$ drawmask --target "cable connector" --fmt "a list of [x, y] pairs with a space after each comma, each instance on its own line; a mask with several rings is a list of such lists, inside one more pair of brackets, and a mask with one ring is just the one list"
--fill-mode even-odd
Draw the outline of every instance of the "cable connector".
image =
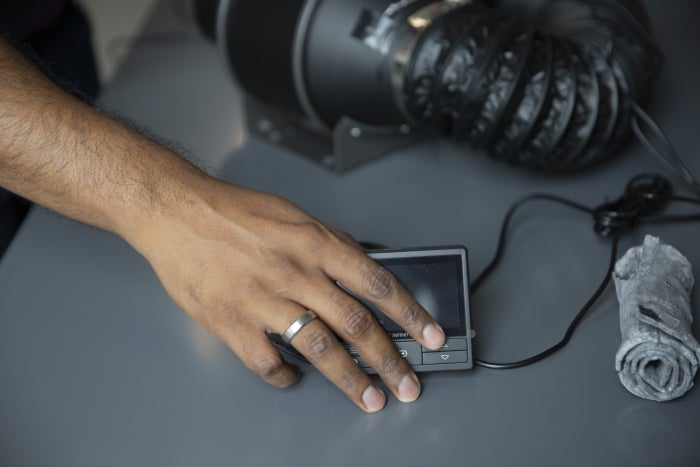
[[604, 203], [595, 208], [593, 214], [595, 222], [594, 229], [596, 233], [604, 237], [609, 237], [618, 234], [622, 231], [631, 228], [640, 217], [649, 215], [663, 210], [672, 199], [673, 191], [670, 181], [658, 174], [642, 174], [636, 176], [629, 181], [623, 195], [616, 200]]

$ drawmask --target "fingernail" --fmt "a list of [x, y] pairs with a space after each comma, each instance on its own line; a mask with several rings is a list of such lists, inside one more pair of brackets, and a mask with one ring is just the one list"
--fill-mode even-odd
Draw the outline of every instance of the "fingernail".
[[362, 397], [362, 401], [366, 408], [367, 412], [372, 413], [376, 412], [380, 410], [385, 406], [386, 398], [384, 394], [381, 390], [374, 386], [369, 386], [364, 390]]
[[438, 325], [432, 324], [427, 324], [423, 329], [422, 335], [427, 347], [433, 350], [436, 350], [443, 346], [445, 342], [445, 336], [444, 332]]
[[420, 395], [421, 389], [420, 385], [415, 374], [408, 374], [403, 377], [399, 383], [398, 390], [398, 397], [400, 401], [405, 402], [412, 402], [416, 400]]

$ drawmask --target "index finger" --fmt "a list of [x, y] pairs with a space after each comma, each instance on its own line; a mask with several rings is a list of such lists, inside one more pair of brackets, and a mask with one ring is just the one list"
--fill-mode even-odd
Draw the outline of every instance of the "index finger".
[[402, 328], [422, 345], [432, 350], [439, 350], [445, 341], [445, 334], [442, 328], [432, 317], [415, 299], [410, 293], [390, 271], [359, 250], [348, 247], [343, 249], [341, 254], [323, 264], [326, 274], [341, 283], [343, 287], [359, 297], [366, 300], [375, 306]]

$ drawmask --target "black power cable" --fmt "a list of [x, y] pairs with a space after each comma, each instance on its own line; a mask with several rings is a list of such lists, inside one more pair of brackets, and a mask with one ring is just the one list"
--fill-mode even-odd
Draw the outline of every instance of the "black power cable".
[[[684, 183], [697, 195], [700, 195], [700, 185], [686, 165], [670, 140], [653, 119], [637, 105], [633, 102], [633, 108], [634, 114], [631, 120], [631, 128], [636, 137], [649, 153], [662, 165], [666, 167], [679, 176]], [[650, 133], [651, 139], [642, 129], [643, 125], [647, 128], [647, 132]]]
[[[477, 358], [473, 360], [477, 366], [495, 369], [515, 369], [536, 363], [552, 355], [565, 347], [573, 336], [579, 324], [601, 296], [609, 284], [616, 261], [619, 241], [623, 234], [640, 224], [682, 223], [700, 221], [700, 213], [680, 214], [661, 214], [668, 205], [673, 202], [700, 205], [700, 198], [694, 198], [674, 195], [671, 183], [661, 175], [653, 174], [641, 174], [631, 179], [627, 184], [624, 194], [612, 201], [606, 202], [596, 207], [590, 207], [557, 195], [542, 193], [529, 194], [515, 201], [508, 210], [501, 225], [498, 243], [493, 258], [480, 274], [470, 283], [470, 295], [475, 294], [501, 262], [506, 244], [508, 230], [516, 212], [524, 205], [536, 201], [543, 201], [563, 205], [591, 216], [594, 220], [594, 231], [599, 235], [612, 240], [609, 262], [602, 280], [591, 296], [579, 310], [567, 328], [561, 340], [536, 355], [512, 362], [491, 362]], [[272, 334], [270, 338], [275, 345], [286, 354], [307, 363], [305, 357], [293, 348], [282, 343], [278, 335]], [[364, 246], [370, 249], [385, 246], [363, 241]]]
[[700, 221], [700, 213], [673, 215], [659, 214], [672, 202], [680, 202], [700, 205], [700, 199], [673, 195], [670, 181], [659, 175], [643, 174], [635, 177], [628, 182], [625, 192], [620, 198], [593, 208], [586, 206], [556, 195], [535, 193], [525, 196], [514, 203], [509, 209], [502, 224], [498, 244], [493, 258], [478, 277], [471, 283], [470, 290], [472, 296], [496, 268], [503, 257], [508, 229], [514, 215], [519, 208], [532, 201], [548, 201], [564, 205], [592, 216], [595, 222], [594, 229], [598, 235], [612, 239], [610, 260], [602, 281], [587, 302], [580, 308], [560, 341], [536, 355], [517, 361], [505, 363], [496, 363], [478, 359], [474, 360], [476, 365], [494, 369], [513, 369], [536, 363], [562, 349], [570, 340], [579, 324], [608, 286], [617, 257], [617, 251], [620, 237], [634, 226], [640, 224], [663, 223], [672, 223]]

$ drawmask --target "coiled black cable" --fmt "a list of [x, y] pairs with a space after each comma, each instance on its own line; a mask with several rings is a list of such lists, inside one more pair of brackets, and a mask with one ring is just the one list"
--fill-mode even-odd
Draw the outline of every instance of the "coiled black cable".
[[[634, 177], [627, 183], [624, 194], [612, 201], [607, 201], [596, 207], [590, 207], [557, 195], [546, 193], [536, 193], [525, 195], [514, 202], [508, 210], [502, 222], [496, 250], [490, 262], [470, 284], [469, 293], [473, 296], [496, 269], [502, 260], [506, 246], [508, 233], [515, 215], [522, 206], [535, 201], [542, 201], [564, 205], [592, 217], [596, 234], [606, 238], [611, 238], [610, 257], [602, 280], [585, 304], [579, 308], [560, 340], [535, 355], [512, 362], [493, 362], [478, 358], [473, 359], [477, 366], [493, 369], [516, 369], [536, 363], [552, 355], [565, 347], [570, 341], [579, 325], [601, 296], [609, 285], [617, 258], [619, 242], [623, 235], [639, 224], [682, 223], [700, 221], [700, 211], [682, 214], [663, 214], [664, 210], [673, 202], [700, 206], [700, 198], [689, 197], [674, 195], [671, 183], [659, 174], [642, 174]], [[278, 335], [269, 335], [274, 344], [287, 355], [308, 363], [306, 359], [292, 347], [282, 343]], [[362, 242], [367, 249], [383, 249], [387, 246], [369, 242]]]
[[661, 175], [643, 174], [633, 178], [628, 182], [624, 194], [617, 199], [592, 208], [556, 195], [541, 193], [526, 195], [515, 202], [508, 211], [502, 224], [497, 247], [493, 258], [480, 274], [470, 283], [470, 293], [473, 295], [496, 268], [502, 259], [506, 243], [507, 233], [514, 215], [521, 206], [533, 201], [548, 201], [564, 205], [592, 216], [594, 220], [594, 231], [600, 236], [612, 238], [611, 253], [607, 268], [601, 282], [588, 300], [579, 310], [566, 330], [561, 340], [533, 356], [512, 362], [504, 363], [496, 363], [475, 358], [476, 365], [493, 369], [513, 369], [523, 367], [538, 362], [562, 349], [570, 340], [579, 324], [608, 286], [617, 257], [618, 244], [622, 235], [637, 224], [674, 223], [700, 221], [700, 213], [666, 215], [660, 213], [672, 202], [680, 202], [700, 205], [700, 198], [693, 198], [674, 195], [671, 183]]
[[439, 133], [466, 140], [476, 147], [485, 149], [491, 156], [518, 165], [549, 171], [571, 171], [593, 164], [608, 157], [628, 135], [634, 110], [647, 100], [663, 60], [646, 23], [641, 3], [635, 0], [559, 0], [547, 2], [538, 16], [540, 24], [519, 20], [481, 2], [464, 2], [420, 30], [412, 55], [403, 70], [401, 108], [408, 120], [419, 126], [429, 126]]

